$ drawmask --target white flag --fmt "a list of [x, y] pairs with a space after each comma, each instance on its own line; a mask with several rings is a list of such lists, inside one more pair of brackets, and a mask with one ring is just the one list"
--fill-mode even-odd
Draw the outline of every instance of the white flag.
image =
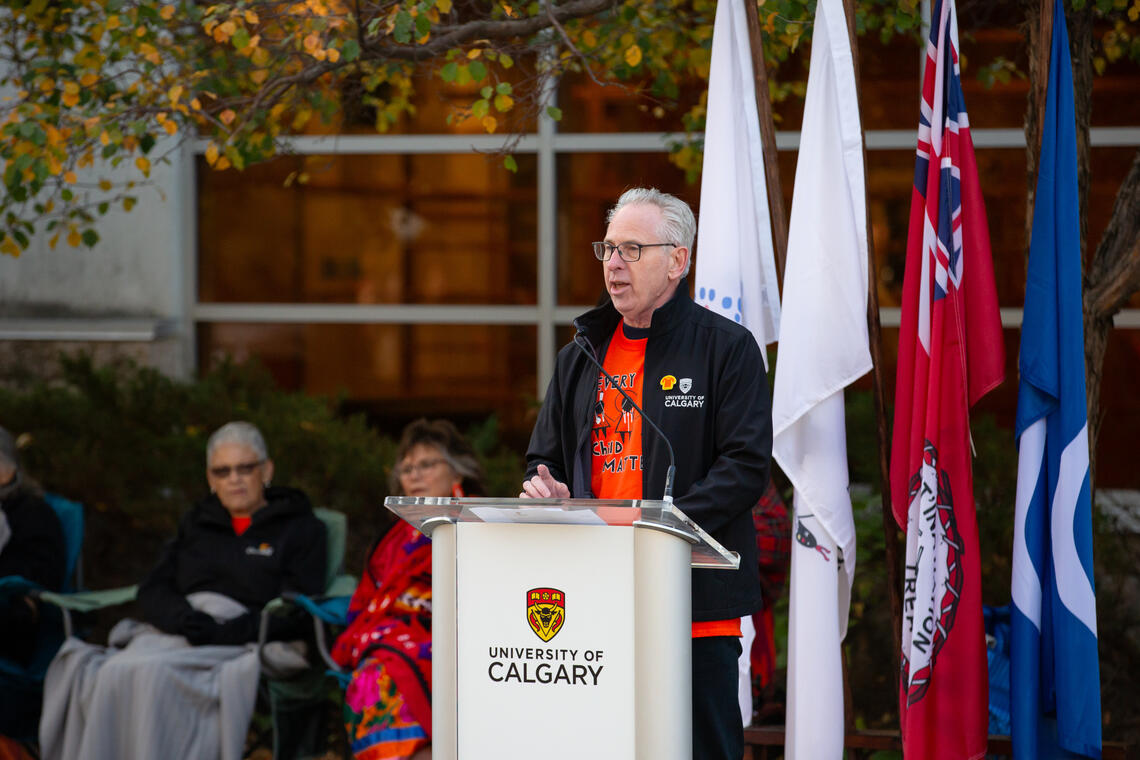
[[697, 245], [695, 301], [749, 328], [762, 348], [776, 340], [779, 328], [779, 299], [751, 57], [745, 13], [742, 0], [726, 0], [717, 4], [711, 55]]
[[851, 585], [855, 566], [855, 532], [848, 487], [843, 391], [846, 386], [871, 369], [867, 325], [868, 274], [864, 168], [855, 76], [841, 0], [818, 0], [813, 35], [811, 57], [791, 216], [773, 403], [774, 457], [794, 486], [795, 538], [792, 548], [785, 755], [789, 760], [841, 758], [843, 753], [844, 714], [840, 643], [846, 632]]

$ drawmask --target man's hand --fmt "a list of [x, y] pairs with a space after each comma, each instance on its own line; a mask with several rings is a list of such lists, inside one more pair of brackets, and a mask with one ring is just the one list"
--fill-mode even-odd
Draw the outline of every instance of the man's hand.
[[540, 464], [537, 470], [537, 474], [523, 483], [523, 492], [519, 494], [519, 498], [570, 498], [570, 492], [567, 485], [553, 478], [547, 466]]

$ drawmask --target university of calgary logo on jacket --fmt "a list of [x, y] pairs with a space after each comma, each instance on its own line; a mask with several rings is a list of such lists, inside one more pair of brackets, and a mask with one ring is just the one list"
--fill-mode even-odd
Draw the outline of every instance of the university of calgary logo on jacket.
[[550, 641], [561, 629], [565, 620], [565, 595], [563, 591], [553, 588], [535, 588], [527, 591], [527, 621], [531, 628], [538, 637], [545, 642]]
[[273, 546], [265, 542], [261, 542], [258, 546], [247, 546], [245, 549], [245, 554], [252, 556], [270, 557], [274, 555], [274, 550]]

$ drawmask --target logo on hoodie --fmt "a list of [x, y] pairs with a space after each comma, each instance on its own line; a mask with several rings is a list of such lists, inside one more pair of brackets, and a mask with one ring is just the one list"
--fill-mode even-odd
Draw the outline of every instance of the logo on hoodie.
[[247, 546], [245, 549], [245, 554], [251, 556], [271, 557], [274, 553], [274, 549], [273, 546], [265, 542], [263, 542], [256, 546]]

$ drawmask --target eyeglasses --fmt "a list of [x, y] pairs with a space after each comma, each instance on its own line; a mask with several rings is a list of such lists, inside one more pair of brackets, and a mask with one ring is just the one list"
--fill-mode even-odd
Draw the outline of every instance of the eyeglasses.
[[447, 460], [441, 458], [422, 460], [417, 463], [412, 463], [401, 465], [395, 469], [398, 477], [403, 478], [412, 476], [414, 474], [421, 475], [441, 464]]
[[622, 261], [635, 262], [640, 260], [642, 248], [665, 246], [670, 247], [678, 247], [670, 243], [641, 244], [630, 242], [626, 242], [616, 245], [606, 242], [601, 241], [592, 243], [595, 257], [599, 260], [604, 262], [610, 259], [616, 249]]
[[240, 476], [248, 476], [254, 472], [265, 460], [258, 460], [254, 462], [244, 463], [231, 466], [230, 465], [213, 467], [209, 467], [209, 472], [215, 479], [225, 479], [229, 477], [231, 472], [235, 472]]

